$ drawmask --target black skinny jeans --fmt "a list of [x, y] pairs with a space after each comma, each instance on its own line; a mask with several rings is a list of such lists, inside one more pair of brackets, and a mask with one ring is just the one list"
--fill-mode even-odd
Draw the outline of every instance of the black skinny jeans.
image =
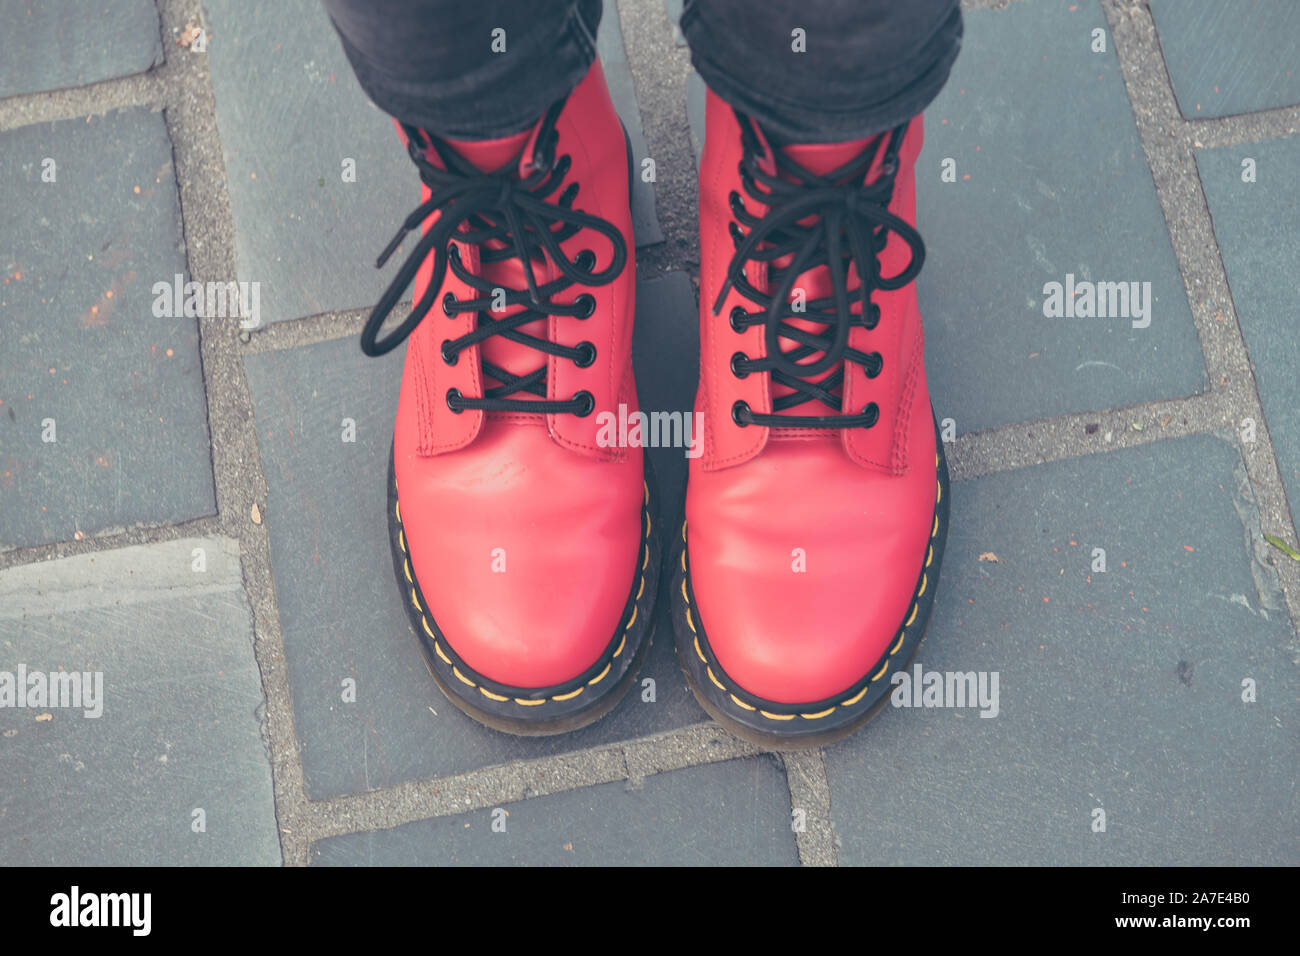
[[[958, 0], [686, 0], [680, 26], [690, 45], [693, 64], [708, 86], [725, 101], [756, 119], [768, 134], [784, 142], [832, 142], [875, 135], [920, 113], [938, 94], [958, 53], [963, 31]], [[602, 0], [323, 0], [362, 87], [380, 108], [402, 121], [449, 138], [480, 139], [501, 137], [528, 127], [581, 80], [595, 57], [595, 36], [602, 12]]]

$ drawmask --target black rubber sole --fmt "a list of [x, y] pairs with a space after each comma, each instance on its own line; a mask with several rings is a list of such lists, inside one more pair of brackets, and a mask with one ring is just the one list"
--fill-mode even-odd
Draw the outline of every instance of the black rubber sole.
[[524, 688], [498, 683], [470, 668], [457, 654], [433, 618], [409, 559], [400, 513], [392, 452], [389, 448], [388, 515], [391, 553], [403, 603], [430, 673], [445, 696], [466, 715], [495, 730], [522, 736], [545, 736], [568, 732], [595, 722], [615, 707], [633, 683], [650, 645], [662, 550], [655, 508], [653, 475], [647, 455], [642, 516], [642, 539], [630, 592], [616, 631], [599, 658], [585, 672], [562, 684], [539, 688]]
[[677, 547], [672, 590], [673, 620], [678, 656], [694, 696], [709, 715], [731, 733], [755, 745], [772, 750], [797, 750], [821, 747], [853, 733], [876, 716], [888, 701], [893, 675], [909, 667], [923, 639], [938, 583], [948, 526], [949, 480], [946, 459], [936, 423], [936, 499], [930, 540], [908, 610], [898, 627], [896, 639], [879, 659], [848, 690], [825, 700], [794, 705], [771, 701], [749, 693], [727, 675], [711, 649], [690, 581], [686, 523], [682, 525]]

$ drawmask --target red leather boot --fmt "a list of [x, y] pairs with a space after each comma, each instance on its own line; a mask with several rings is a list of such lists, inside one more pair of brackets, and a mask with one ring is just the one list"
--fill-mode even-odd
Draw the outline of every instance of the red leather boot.
[[703, 456], [692, 460], [673, 588], [678, 651], [695, 694], [707, 711], [730, 731], [762, 746], [783, 749], [818, 746], [848, 734], [878, 712], [922, 639], [937, 582], [947, 528], [947, 470], [927, 390], [921, 321], [913, 281], [921, 266], [925, 248], [916, 230], [913, 167], [922, 143], [921, 119], [866, 141], [773, 148], [757, 125], [710, 93], [700, 183], [701, 257], [700, 291], [701, 379], [695, 408], [705, 416]]
[[[658, 551], [651, 516], [651, 487], [641, 448], [604, 447], [598, 439], [600, 413], [637, 403], [631, 359], [635, 272], [629, 200], [631, 154], [597, 61], [574, 91], [523, 134], [490, 141], [454, 142], [399, 125], [423, 182], [423, 203], [408, 217], [379, 264], [423, 221], [423, 235], [366, 324], [361, 346], [369, 355], [383, 354], [409, 336], [394, 434], [388, 486], [391, 547], [402, 598], [434, 679], [457, 707], [488, 726], [523, 735], [558, 733], [588, 724], [612, 709], [633, 680], [647, 645], [658, 572]], [[378, 328], [414, 278], [414, 309], [395, 331], [377, 341]]]

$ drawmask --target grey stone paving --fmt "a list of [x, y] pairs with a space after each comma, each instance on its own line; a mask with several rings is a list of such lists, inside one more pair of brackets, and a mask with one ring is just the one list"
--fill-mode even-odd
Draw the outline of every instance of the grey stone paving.
[[[468, 721], [436, 691], [399, 607], [385, 537], [383, 476], [402, 357], [364, 359], [355, 334], [386, 280], [372, 260], [414, 201], [415, 178], [387, 119], [361, 95], [317, 0], [165, 0], [128, 3], [91, 22], [46, 3], [0, 39], [0, 209], [17, 211], [0, 236], [0, 704], [7, 670], [103, 670], [104, 716], [0, 706], [0, 859], [38, 863], [467, 864], [1300, 863], [1300, 809], [1296, 795], [1300, 567], [1261, 539], [1265, 530], [1294, 543], [1300, 469], [1296, 335], [1297, 147], [1293, 4], [1241, 3], [1232, 17], [1199, 0], [967, 0], [967, 37], [951, 83], [927, 114], [927, 145], [918, 167], [920, 224], [930, 254], [919, 282], [936, 407], [955, 422], [952, 533], [931, 632], [918, 657], [924, 669], [999, 673], [997, 718], [968, 709], [887, 709], [867, 730], [821, 752], [764, 757], [707, 721], [684, 685], [661, 592], [655, 643], [640, 677], [656, 681], [653, 703], [635, 688], [615, 712], [583, 733], [544, 740], [512, 739]], [[634, 357], [643, 408], [689, 410], [698, 369], [693, 148], [702, 146], [703, 90], [674, 24], [677, 0], [623, 0], [621, 26], [610, 3], [597, 42], [637, 159], [655, 158], [657, 189], [637, 178], [633, 209], [640, 255]], [[154, 319], [152, 283], [187, 274], [259, 282], [262, 328], [241, 339], [234, 318]], [[1150, 328], [1125, 319], [1044, 318], [1043, 283], [1075, 280], [1151, 282], [1155, 299]], [[650, 451], [667, 516], [681, 511], [686, 459], [663, 448]], [[208, 28], [208, 51], [181, 50], [175, 40], [193, 22]], [[56, 419], [57, 443], [41, 442], [42, 419]], [[342, 182], [342, 159], [357, 160], [357, 182]], [[1242, 158], [1256, 160], [1256, 182], [1241, 182]], [[1093, 548], [1106, 548], [1107, 571], [1093, 571]], [[56, 160], [57, 181], [42, 182], [44, 158]]]
[[1291, 0], [1238, 0], [1229, 4], [1218, 0], [1150, 0], [1150, 8], [1181, 113], [1189, 120], [1216, 117], [1300, 104], [1300, 5]]
[[[1209, 205], [1239, 321], [1248, 346], [1294, 518], [1300, 503], [1300, 307], [1300, 273], [1292, 240], [1300, 214], [1300, 136], [1197, 152], [1197, 165]], [[1253, 437], [1250, 425], [1242, 422], [1243, 437]]]
[[140, 524], [164, 524], [216, 513], [196, 319], [172, 316], [172, 295], [155, 298], [155, 282], [171, 287], [187, 271], [170, 142], [161, 116], [141, 108], [84, 119], [27, 126], [0, 133], [0, 209], [7, 211], [0, 241], [0, 509], [0, 550], [42, 544]]
[[101, 674], [82, 685], [91, 695], [64, 699], [83, 706], [12, 706], [0, 707], [0, 743], [6, 784], [0, 788], [0, 859], [11, 865], [277, 865], [281, 862], [269, 759], [261, 731], [262, 686], [254, 655], [251, 610], [243, 592], [237, 544], [226, 538], [186, 538], [11, 568], [0, 573], [0, 672], [57, 673]]
[[435, 865], [600, 865], [605, 866], [794, 865], [798, 862], [788, 793], [780, 766], [771, 756], [719, 763], [552, 795], [479, 811], [407, 824], [392, 830], [351, 834], [324, 840], [312, 847], [312, 865], [422, 866]]
[[[868, 731], [825, 751], [841, 864], [912, 864], [1152, 865], [1295, 864], [1300, 861], [1300, 803], [1293, 777], [1300, 755], [1300, 682], [1294, 640], [1273, 569], [1251, 561], [1259, 526], [1238, 450], [1228, 441], [1204, 435], [1005, 473], [955, 485], [942, 594], [916, 662], [925, 671], [998, 674], [997, 707], [887, 708]], [[1246, 679], [1256, 681], [1257, 702], [1242, 702]], [[1105, 811], [1105, 832], [1092, 832], [1095, 808]], [[1104, 549], [1105, 573], [1094, 570], [1097, 548]]]
[[[917, 288], [927, 334], [927, 365], [935, 407], [940, 417], [954, 417], [958, 433], [1044, 417], [1195, 394], [1206, 389], [1206, 374], [1187, 300], [1101, 8], [1095, 0], [1037, 0], [996, 11], [968, 11], [963, 49], [947, 86], [925, 114], [926, 143], [917, 168], [918, 226], [928, 250]], [[1133, 327], [1144, 319], [1044, 317], [1045, 283], [1066, 284], [1068, 274], [1077, 282], [1150, 282], [1150, 327]], [[1092, 29], [1106, 29], [1106, 53], [1090, 52]], [[944, 159], [955, 160], [955, 182], [940, 181]]]
[[0, 33], [0, 97], [73, 87], [142, 72], [163, 62], [163, 54], [157, 7], [151, 0], [42, 0], [38, 2], [8, 4], [4, 12], [4, 29]]

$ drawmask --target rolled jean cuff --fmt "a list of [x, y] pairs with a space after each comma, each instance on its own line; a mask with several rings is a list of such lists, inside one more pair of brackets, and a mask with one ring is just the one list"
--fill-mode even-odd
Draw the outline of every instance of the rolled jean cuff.
[[[767, 133], [786, 143], [834, 142], [868, 137], [897, 126], [924, 111], [944, 86], [961, 47], [963, 23], [957, 0], [924, 4], [916, 0], [900, 0], [887, 14], [891, 19], [916, 21], [903, 27], [891, 23], [893, 33], [916, 34], [917, 43], [901, 48], [893, 46], [894, 36], [874, 36], [860, 26], [849, 27], [870, 4], [846, 6], [845, 31], [837, 34], [829, 26], [806, 38], [810, 52], [774, 49], [766, 37], [763, 45], [753, 44], [749, 34], [734, 29], [725, 17], [712, 20], [705, 0], [688, 0], [680, 26], [690, 45], [693, 65], [704, 81], [722, 100], [755, 119]], [[795, 43], [790, 33], [773, 31], [785, 45]], [[876, 62], [885, 68], [870, 73], [861, 65]]]
[[[439, 28], [437, 11], [426, 9], [422, 17], [404, 24], [389, 17], [381, 22], [356, 8], [373, 0], [325, 0], [327, 8], [346, 55], [363, 90], [380, 109], [403, 122], [452, 139], [493, 139], [517, 133], [533, 124], [552, 104], [568, 95], [586, 75], [596, 56], [595, 38], [602, 12], [602, 0], [582, 0], [561, 4], [556, 16], [546, 16], [541, 2], [534, 10], [516, 3], [528, 18], [517, 27], [492, 21], [509, 18], [485, 14], [467, 24], [464, 13], [451, 31], [457, 39], [455, 53], [449, 50], [445, 28], [424, 43], [400, 34], [406, 27], [414, 34]], [[386, 56], [388, 48], [428, 50], [427, 57], [396, 60]], [[491, 47], [495, 28], [501, 26], [507, 53], [494, 52]], [[464, 41], [472, 34], [482, 47], [471, 53]]]

